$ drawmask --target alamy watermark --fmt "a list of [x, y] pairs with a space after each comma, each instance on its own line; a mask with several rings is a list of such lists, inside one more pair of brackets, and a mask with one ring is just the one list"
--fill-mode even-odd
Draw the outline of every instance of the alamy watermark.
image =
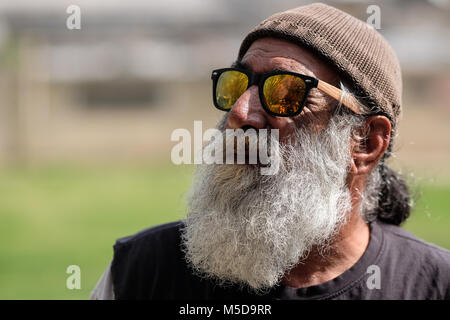
[[[177, 165], [182, 164], [259, 164], [261, 175], [273, 175], [277, 173], [279, 168], [279, 159], [277, 156], [279, 145], [279, 129], [271, 129], [269, 134], [268, 129], [261, 129], [257, 130], [252, 128], [246, 130], [238, 129], [226, 129], [224, 132], [218, 129], [213, 128], [207, 129], [203, 134], [202, 121], [194, 121], [194, 130], [193, 139], [189, 130], [183, 128], [175, 129], [171, 135], [171, 141], [179, 142], [172, 148], [171, 155], [172, 162]], [[204, 147], [204, 141], [208, 142]]]
[[367, 24], [371, 27], [378, 30], [381, 29], [381, 10], [379, 6], [377, 5], [369, 5], [366, 10], [366, 13], [369, 15], [366, 21]]
[[66, 288], [70, 290], [79, 289], [81, 289], [81, 270], [79, 266], [77, 265], [69, 265], [66, 270], [66, 273], [71, 275], [67, 277], [66, 282]]
[[380, 267], [377, 265], [369, 265], [367, 269], [366, 273], [370, 274], [366, 280], [366, 284], [367, 288], [371, 290], [376, 289], [381, 289], [381, 274]]
[[67, 29], [72, 30], [80, 30], [81, 28], [81, 8], [77, 5], [71, 5], [67, 7], [66, 12], [69, 15], [66, 20], [66, 25]]

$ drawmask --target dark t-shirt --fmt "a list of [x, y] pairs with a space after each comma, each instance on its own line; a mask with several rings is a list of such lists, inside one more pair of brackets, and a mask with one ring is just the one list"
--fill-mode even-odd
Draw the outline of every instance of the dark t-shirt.
[[224, 287], [218, 286], [211, 280], [201, 278], [195, 275], [186, 263], [180, 244], [180, 233], [183, 226], [182, 222], [176, 222], [147, 229], [132, 236], [120, 239], [114, 245], [114, 256], [111, 266], [115, 299], [294, 299], [450, 299], [450, 251], [422, 241], [403, 229], [377, 221], [370, 224], [370, 240], [366, 251], [356, 264], [339, 276], [322, 284], [298, 289], [283, 285], [276, 286], [264, 295], [256, 295], [239, 285]]

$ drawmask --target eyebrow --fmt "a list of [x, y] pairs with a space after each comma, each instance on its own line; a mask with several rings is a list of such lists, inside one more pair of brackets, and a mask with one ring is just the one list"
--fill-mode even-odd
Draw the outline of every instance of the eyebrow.
[[[252, 69], [248, 63], [243, 62], [240, 60], [235, 60], [231, 65], [232, 68], [237, 68], [245, 70], [252, 71]], [[292, 72], [294, 71], [290, 70], [280, 67], [276, 67], [272, 69], [271, 68], [270, 72], [276, 72], [281, 71]]]
[[236, 68], [238, 68], [246, 70], [250, 70], [249, 65], [239, 60], [234, 61], [231, 65], [231, 67]]

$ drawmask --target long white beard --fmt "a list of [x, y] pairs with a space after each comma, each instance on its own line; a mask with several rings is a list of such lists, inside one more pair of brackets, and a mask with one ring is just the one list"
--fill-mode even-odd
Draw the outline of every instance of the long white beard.
[[347, 119], [340, 116], [333, 116], [327, 128], [319, 133], [313, 133], [310, 129], [302, 128], [296, 131], [293, 144], [280, 144], [279, 151], [275, 156], [279, 158], [280, 168], [277, 174], [272, 176], [261, 176], [258, 166], [246, 165], [202, 165], [197, 168], [194, 183], [188, 197], [188, 212], [182, 236], [182, 241], [187, 261], [199, 275], [209, 277], [221, 284], [233, 284], [247, 285], [257, 292], [262, 292], [277, 284], [285, 274], [309, 254], [312, 248], [321, 250], [328, 246], [339, 229], [345, 222], [346, 214], [351, 208], [351, 198], [346, 182], [350, 159], [350, 141], [352, 126]]

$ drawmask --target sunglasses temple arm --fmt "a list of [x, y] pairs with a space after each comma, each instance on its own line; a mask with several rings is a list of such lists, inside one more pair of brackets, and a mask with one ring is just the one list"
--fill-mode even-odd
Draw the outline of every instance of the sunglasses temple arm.
[[354, 97], [349, 94], [344, 94], [344, 92], [336, 87], [325, 82], [320, 80], [318, 80], [317, 87], [318, 89], [327, 94], [336, 100], [340, 102], [342, 98], [342, 104], [352, 111], [357, 114], [362, 114], [359, 103]]

